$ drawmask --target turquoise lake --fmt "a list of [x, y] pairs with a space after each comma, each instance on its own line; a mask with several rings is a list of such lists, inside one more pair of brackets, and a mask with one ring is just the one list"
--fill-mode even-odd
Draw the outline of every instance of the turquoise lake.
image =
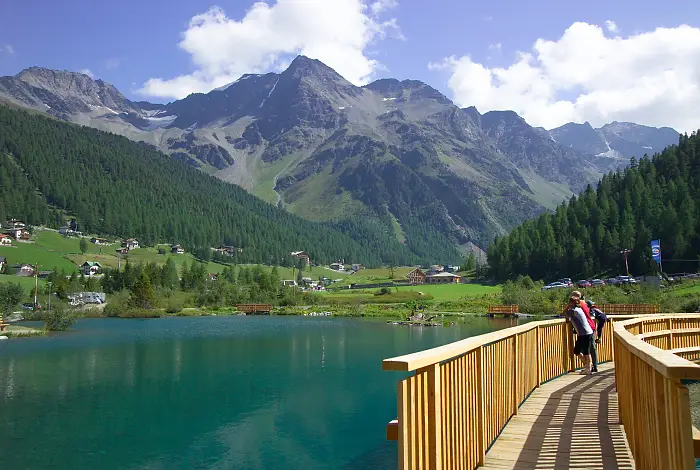
[[79, 321], [70, 331], [45, 337], [7, 340], [0, 343], [0, 467], [6, 469], [378, 469], [397, 467], [397, 445], [385, 440], [385, 424], [396, 417], [396, 387], [402, 373], [381, 371], [381, 359], [432, 347], [517, 324], [515, 320], [474, 317], [452, 327], [414, 327], [390, 325], [381, 320], [262, 316], [234, 317], [169, 318], [145, 320], [95, 319]]

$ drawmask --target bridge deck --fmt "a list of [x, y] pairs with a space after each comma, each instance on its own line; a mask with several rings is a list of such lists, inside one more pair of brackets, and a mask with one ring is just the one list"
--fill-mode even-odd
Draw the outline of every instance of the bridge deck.
[[613, 364], [602, 364], [599, 373], [591, 376], [569, 374], [544, 384], [533, 392], [519, 410], [518, 415], [512, 418], [487, 454], [484, 469], [633, 469], [634, 465], [623, 429], [619, 422]]

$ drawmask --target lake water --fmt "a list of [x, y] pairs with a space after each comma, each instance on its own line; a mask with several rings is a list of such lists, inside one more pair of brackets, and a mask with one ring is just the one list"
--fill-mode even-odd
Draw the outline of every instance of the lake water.
[[397, 468], [397, 443], [385, 441], [385, 424], [396, 417], [396, 386], [403, 373], [381, 371], [383, 358], [408, 353], [516, 324], [515, 320], [470, 318], [459, 326], [426, 328], [388, 325], [384, 321], [297, 317], [206, 317], [141, 320], [97, 319], [79, 321], [71, 331], [42, 338], [13, 339], [0, 343], [0, 462], [2, 469], [351, 469]]

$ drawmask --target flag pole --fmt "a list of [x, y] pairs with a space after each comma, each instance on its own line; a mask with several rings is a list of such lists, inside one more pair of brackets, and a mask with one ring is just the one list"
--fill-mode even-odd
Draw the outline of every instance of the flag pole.
[[663, 273], [662, 262], [661, 249], [660, 238], [659, 241], [659, 264], [661, 273]]

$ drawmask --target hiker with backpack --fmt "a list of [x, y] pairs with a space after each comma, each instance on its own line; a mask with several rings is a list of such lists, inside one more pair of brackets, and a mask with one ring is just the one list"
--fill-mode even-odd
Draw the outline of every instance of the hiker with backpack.
[[606, 322], [608, 321], [607, 317], [603, 311], [598, 308], [593, 300], [587, 300], [586, 303], [590, 312], [590, 316], [594, 319], [596, 326], [594, 329], [595, 340], [592, 344], [591, 354], [592, 362], [592, 372], [597, 372], [598, 357], [597, 350], [597, 345], [601, 343], [602, 332]]
[[569, 298], [565, 315], [567, 320], [571, 322], [577, 334], [577, 338], [575, 343], [573, 352], [584, 363], [584, 368], [580, 373], [584, 375], [590, 375], [592, 371], [591, 351], [593, 342], [594, 329], [589, 322], [589, 318], [584, 311], [581, 305], [582, 303], [580, 297], [573, 295]]

